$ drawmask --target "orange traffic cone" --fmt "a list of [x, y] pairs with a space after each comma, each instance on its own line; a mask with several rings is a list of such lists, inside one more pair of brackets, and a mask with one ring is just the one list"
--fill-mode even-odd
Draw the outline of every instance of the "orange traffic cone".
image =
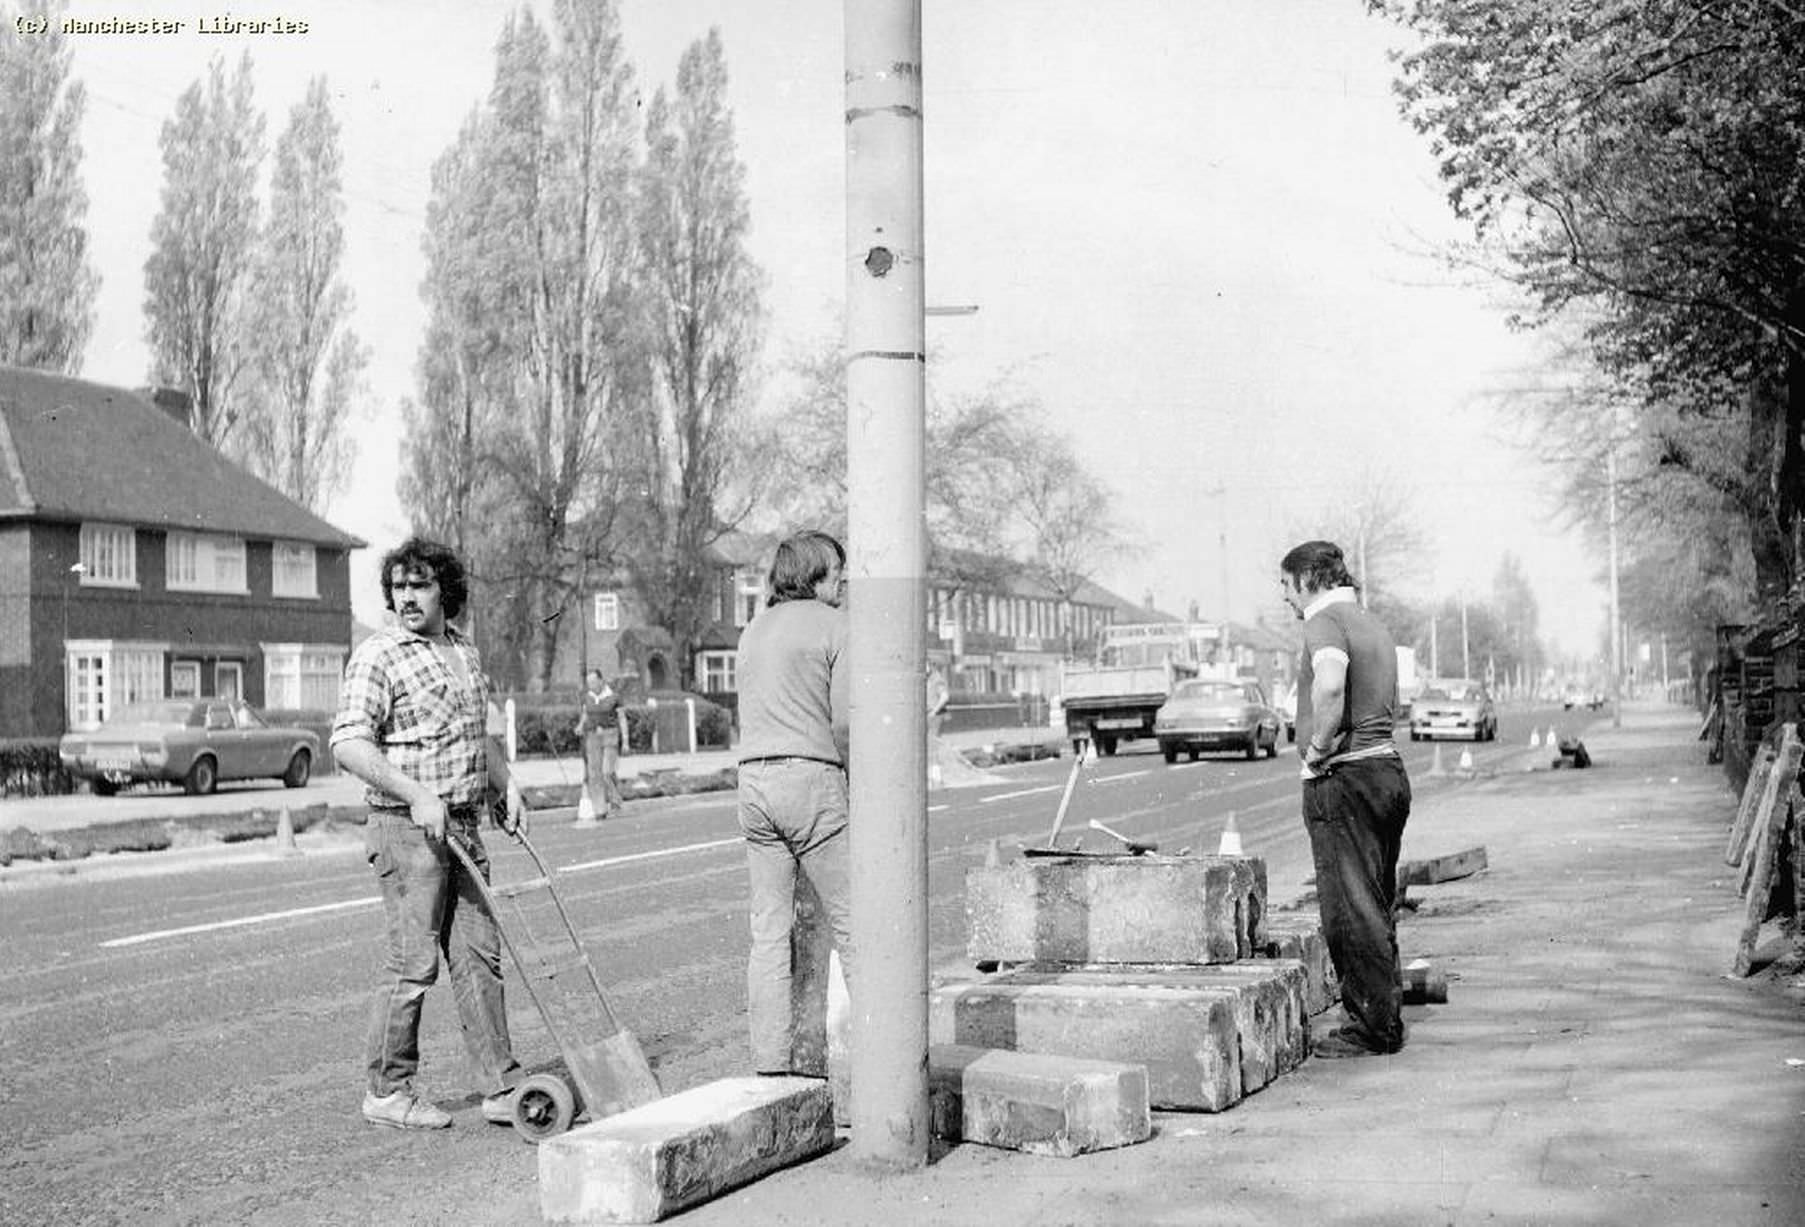
[[1444, 764], [1441, 743], [1435, 743], [1429, 775], [1438, 777], [1447, 775], [1447, 771]]

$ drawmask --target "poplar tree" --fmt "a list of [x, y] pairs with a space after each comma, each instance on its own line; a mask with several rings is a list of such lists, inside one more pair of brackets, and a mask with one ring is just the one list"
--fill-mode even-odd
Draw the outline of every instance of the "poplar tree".
[[649, 323], [650, 394], [640, 402], [642, 422], [634, 432], [644, 496], [642, 526], [629, 563], [651, 621], [672, 631], [685, 684], [693, 678], [697, 645], [708, 623], [712, 590], [709, 550], [751, 510], [745, 502], [730, 500], [736, 447], [751, 386], [760, 315], [759, 274], [746, 248], [750, 211], [727, 98], [728, 74], [724, 46], [717, 28], [684, 50], [673, 93], [659, 88], [646, 112], [646, 163], [638, 215], [645, 318]]
[[[587, 577], [607, 565], [624, 490], [618, 438], [627, 400], [643, 382], [634, 320], [632, 194], [637, 170], [637, 103], [614, 4], [558, 0], [549, 34], [526, 8], [507, 20], [497, 44], [495, 79], [487, 102], [437, 169], [427, 237], [429, 332], [421, 363], [421, 398], [410, 418], [404, 491], [453, 520], [471, 555], [479, 614], [487, 611], [497, 673], [505, 680], [549, 687], [567, 611]], [[457, 465], [435, 465], [432, 457], [451, 457]]]
[[258, 228], [257, 178], [263, 155], [264, 118], [254, 107], [251, 60], [243, 55], [229, 85], [222, 61], [212, 60], [204, 82], [196, 81], [178, 99], [173, 117], [163, 123], [160, 136], [164, 172], [159, 210], [152, 224], [152, 252], [145, 265], [145, 308], [154, 382], [186, 393], [191, 399], [191, 426], [200, 437], [232, 455], [239, 442], [234, 429], [241, 415], [239, 400], [251, 360], [247, 338], [250, 311], [247, 298]]
[[256, 357], [257, 397], [244, 423], [243, 451], [250, 467], [279, 489], [317, 513], [345, 485], [352, 457], [345, 424], [367, 357], [349, 323], [352, 297], [340, 274], [344, 248], [342, 165], [339, 125], [331, 110], [325, 77], [315, 77], [275, 145], [268, 217], [254, 278], [252, 346]]
[[80, 174], [82, 155], [79, 133], [86, 102], [83, 85], [70, 79], [71, 48], [58, 31], [65, 4], [57, 0], [33, 10], [48, 21], [49, 32], [27, 36], [15, 30], [16, 6], [0, 3], [0, 123], [0, 363], [70, 374], [78, 372], [91, 327], [98, 279], [90, 263], [84, 223], [88, 202]]

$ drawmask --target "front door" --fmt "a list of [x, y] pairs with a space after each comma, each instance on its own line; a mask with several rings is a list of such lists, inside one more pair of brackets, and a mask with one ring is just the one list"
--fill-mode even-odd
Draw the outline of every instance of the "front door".
[[242, 663], [237, 662], [216, 662], [215, 667], [215, 696], [223, 700], [235, 701], [243, 697]]

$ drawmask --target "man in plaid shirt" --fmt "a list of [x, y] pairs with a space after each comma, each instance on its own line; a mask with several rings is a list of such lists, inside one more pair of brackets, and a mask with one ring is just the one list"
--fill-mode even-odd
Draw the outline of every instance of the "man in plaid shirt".
[[522, 1073], [512, 1054], [505, 1011], [499, 931], [447, 844], [456, 838], [487, 881], [488, 863], [478, 827], [494, 796], [507, 795], [506, 831], [518, 829], [524, 809], [500, 746], [487, 730], [487, 688], [476, 648], [449, 620], [461, 614], [469, 594], [463, 565], [452, 549], [413, 537], [382, 558], [383, 598], [398, 622], [360, 643], [349, 661], [330, 741], [336, 762], [367, 785], [366, 855], [378, 875], [387, 923], [386, 975], [376, 995], [367, 1044], [368, 1086], [361, 1111], [370, 1123], [407, 1129], [448, 1127], [451, 1115], [417, 1095], [418, 1033], [424, 993], [436, 979], [441, 955], [449, 971], [468, 1052], [484, 1079], [483, 1116], [501, 1124], [511, 1120], [511, 1094]]

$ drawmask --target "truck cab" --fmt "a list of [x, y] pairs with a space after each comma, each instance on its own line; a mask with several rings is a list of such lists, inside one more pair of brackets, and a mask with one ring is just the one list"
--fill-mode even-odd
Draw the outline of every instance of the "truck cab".
[[1174, 622], [1170, 623], [1118, 624], [1105, 628], [1097, 660], [1093, 663], [1067, 663], [1061, 666], [1061, 692], [1066, 728], [1077, 752], [1087, 740], [1103, 755], [1113, 755], [1121, 741], [1155, 737], [1155, 715], [1179, 682], [1206, 674], [1212, 667], [1203, 662], [1220, 633], [1212, 624]]

